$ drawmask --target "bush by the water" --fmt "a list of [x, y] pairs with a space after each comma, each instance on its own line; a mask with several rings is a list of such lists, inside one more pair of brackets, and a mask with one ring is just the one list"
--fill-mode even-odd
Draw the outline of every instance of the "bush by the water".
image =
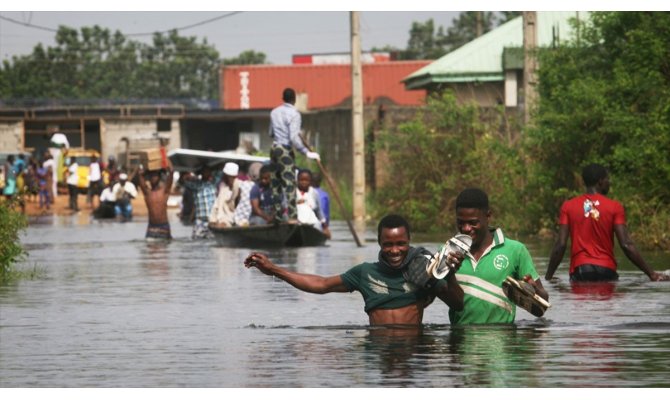
[[21, 260], [26, 254], [20, 242], [19, 234], [27, 225], [26, 217], [22, 214], [14, 210], [12, 202], [6, 201], [0, 203], [0, 282], [6, 281], [12, 278], [15, 274], [13, 266], [16, 262]]

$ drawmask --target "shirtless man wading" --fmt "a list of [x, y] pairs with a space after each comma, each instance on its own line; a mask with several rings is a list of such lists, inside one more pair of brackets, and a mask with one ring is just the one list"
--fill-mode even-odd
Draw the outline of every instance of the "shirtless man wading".
[[142, 165], [140, 165], [138, 177], [140, 185], [147, 208], [148, 214], [148, 224], [145, 237], [148, 239], [159, 239], [168, 240], [172, 239], [167, 212], [167, 203], [171, 189], [173, 180], [173, 175], [172, 164], [168, 161], [167, 175], [165, 182], [161, 184], [160, 171], [151, 171], [145, 172], [149, 177], [149, 181], [151, 188], [147, 187], [145, 179], [145, 173]]

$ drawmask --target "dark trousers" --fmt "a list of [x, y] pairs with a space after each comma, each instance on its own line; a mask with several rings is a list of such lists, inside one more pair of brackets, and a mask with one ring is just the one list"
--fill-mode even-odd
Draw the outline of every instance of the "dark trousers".
[[576, 267], [575, 271], [570, 275], [570, 281], [607, 281], [618, 280], [618, 276], [617, 272], [609, 268], [591, 264], [584, 264]]
[[96, 180], [98, 181], [90, 181], [89, 184], [87, 195], [87, 202], [91, 204], [93, 196], [97, 196], [99, 197], [102, 190], [101, 186], [102, 182], [101, 180]]
[[78, 195], [78, 188], [76, 185], [72, 185], [68, 184], [69, 196], [69, 208], [75, 211], [78, 211], [77, 197]]

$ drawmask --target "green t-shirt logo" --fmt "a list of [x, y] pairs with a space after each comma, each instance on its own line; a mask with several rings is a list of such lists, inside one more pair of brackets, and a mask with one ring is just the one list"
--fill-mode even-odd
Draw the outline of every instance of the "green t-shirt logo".
[[493, 264], [496, 269], [499, 270], [507, 269], [509, 265], [509, 260], [506, 255], [502, 254], [498, 254], [494, 259]]

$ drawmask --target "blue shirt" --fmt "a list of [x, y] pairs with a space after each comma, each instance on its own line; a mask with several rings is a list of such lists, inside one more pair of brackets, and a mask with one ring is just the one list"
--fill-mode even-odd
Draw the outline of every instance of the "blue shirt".
[[15, 160], [14, 167], [16, 171], [17, 174], [21, 173], [24, 169], [26, 164], [25, 160], [19, 158]]
[[319, 196], [320, 208], [325, 219], [327, 224], [331, 223], [330, 222], [330, 205], [329, 207], [330, 200], [329, 196], [327, 192], [320, 188], [314, 187]]
[[250, 201], [255, 199], [259, 199], [259, 206], [265, 213], [270, 214], [274, 211], [274, 206], [272, 200], [272, 189], [270, 186], [263, 188], [257, 182], [251, 190], [249, 196]]
[[285, 103], [271, 110], [270, 121], [269, 134], [273, 139], [276, 144], [286, 147], [293, 147], [305, 155], [308, 150], [304, 145], [299, 135], [301, 127], [301, 115], [293, 105], [289, 103]]

